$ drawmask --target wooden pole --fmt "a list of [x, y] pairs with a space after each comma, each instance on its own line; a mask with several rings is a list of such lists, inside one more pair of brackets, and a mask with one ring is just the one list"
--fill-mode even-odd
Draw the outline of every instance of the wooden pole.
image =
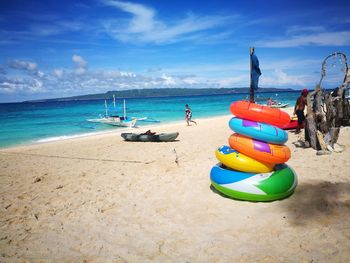
[[254, 51], [254, 47], [250, 47], [250, 102], [254, 103], [254, 90], [252, 76], [252, 55]]

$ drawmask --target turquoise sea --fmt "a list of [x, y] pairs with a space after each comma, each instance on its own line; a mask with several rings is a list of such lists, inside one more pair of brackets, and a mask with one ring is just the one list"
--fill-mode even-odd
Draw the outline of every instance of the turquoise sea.
[[[118, 129], [125, 129], [104, 124], [87, 122], [87, 119], [96, 118], [105, 113], [104, 100], [88, 100], [90, 101], [34, 102], [12, 103], [0, 104], [0, 148], [13, 146], [51, 141], [97, 133], [106, 132]], [[144, 98], [126, 99], [127, 109], [127, 115], [131, 117], [148, 117], [160, 121], [161, 124], [178, 121], [184, 121], [184, 108], [185, 104], [189, 104], [193, 112], [193, 120], [203, 118], [230, 114], [229, 107], [233, 101], [244, 99], [249, 94], [233, 94], [231, 95], [221, 95], [174, 97]], [[300, 93], [298, 90], [291, 92], [265, 93], [257, 94], [257, 97], [270, 97], [284, 103], [289, 103], [292, 107]], [[123, 99], [117, 100], [119, 115], [122, 115], [122, 109]], [[154, 122], [138, 122], [138, 126], [150, 125], [154, 125]], [[108, 103], [112, 104], [112, 97]]]

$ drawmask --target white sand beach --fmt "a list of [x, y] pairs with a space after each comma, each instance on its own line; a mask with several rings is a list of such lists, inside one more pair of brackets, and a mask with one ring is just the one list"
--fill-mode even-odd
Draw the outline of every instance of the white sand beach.
[[192, 262], [349, 262], [350, 255], [350, 127], [342, 128], [338, 142], [346, 147], [342, 153], [318, 156], [315, 150], [298, 148], [293, 144], [304, 136], [290, 132], [287, 144], [291, 148], [292, 156], [288, 163], [297, 173], [299, 183], [294, 194], [288, 198], [280, 201], [256, 203], [225, 198], [210, 187], [210, 168], [217, 163], [214, 153], [217, 147], [226, 144], [231, 132], [227, 124], [231, 115], [198, 120], [198, 125], [187, 127], [185, 122], [151, 128], [159, 133], [176, 131], [180, 133], [177, 141], [166, 143], [125, 142], [118, 132], [0, 150], [0, 222], [0, 262], [7, 262]]

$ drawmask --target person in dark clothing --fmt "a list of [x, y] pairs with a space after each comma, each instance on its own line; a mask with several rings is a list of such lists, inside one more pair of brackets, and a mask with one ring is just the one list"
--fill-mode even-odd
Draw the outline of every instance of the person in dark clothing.
[[303, 89], [300, 96], [298, 98], [295, 105], [293, 115], [297, 115], [298, 121], [298, 126], [296, 130], [296, 133], [299, 133], [302, 127], [303, 123], [305, 119], [304, 110], [307, 103], [306, 96], [307, 98], [308, 91], [307, 89]]

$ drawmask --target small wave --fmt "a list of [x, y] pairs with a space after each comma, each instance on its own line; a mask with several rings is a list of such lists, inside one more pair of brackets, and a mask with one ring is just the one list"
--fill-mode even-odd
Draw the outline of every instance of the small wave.
[[40, 143], [41, 143], [57, 141], [70, 139], [83, 137], [96, 135], [105, 133], [107, 132], [97, 132], [95, 133], [87, 133], [75, 135], [66, 135], [51, 137], [40, 139], [35, 142]]
[[[112, 130], [107, 130], [96, 132], [92, 132], [80, 134], [70, 135], [65, 135], [49, 137], [36, 140], [34, 143], [41, 143], [52, 142], [57, 141], [70, 139], [79, 138], [90, 136], [106, 134], [113, 133], [117, 131], [114, 129], [110, 129]], [[118, 132], [122, 132], [127, 131], [131, 128], [123, 128], [125, 127], [118, 129]]]

